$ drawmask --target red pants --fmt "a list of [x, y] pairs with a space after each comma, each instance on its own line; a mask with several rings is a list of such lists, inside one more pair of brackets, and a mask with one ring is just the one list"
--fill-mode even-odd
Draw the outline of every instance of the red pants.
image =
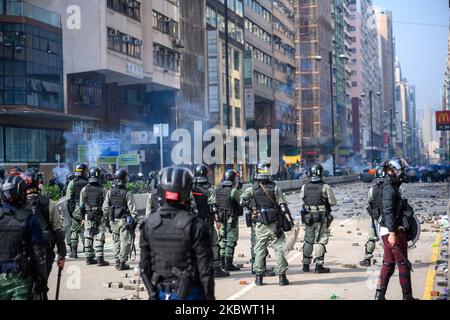
[[396, 245], [392, 248], [388, 241], [389, 234], [382, 236], [384, 247], [384, 253], [383, 266], [380, 272], [378, 288], [382, 290], [386, 290], [388, 286], [389, 281], [395, 270], [395, 263], [397, 264], [399, 272], [399, 280], [403, 294], [408, 294], [412, 292], [410, 269], [407, 264], [408, 255], [407, 246], [407, 237], [404, 229], [396, 230]]

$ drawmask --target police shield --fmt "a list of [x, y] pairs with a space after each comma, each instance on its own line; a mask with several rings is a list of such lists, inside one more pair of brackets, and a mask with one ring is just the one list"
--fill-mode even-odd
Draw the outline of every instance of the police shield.
[[[408, 204], [404, 212], [403, 222], [402, 224], [406, 230], [408, 242], [408, 249], [410, 250], [415, 248], [416, 243], [420, 237], [421, 231], [421, 226], [420, 222], [414, 212], [413, 208]], [[380, 216], [378, 223], [378, 234], [380, 234], [381, 225], [381, 221], [382, 217]], [[383, 247], [383, 241], [380, 241], [380, 242]]]

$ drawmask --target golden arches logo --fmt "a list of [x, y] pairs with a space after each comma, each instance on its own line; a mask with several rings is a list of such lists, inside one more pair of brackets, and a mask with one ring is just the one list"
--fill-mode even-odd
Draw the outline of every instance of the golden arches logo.
[[449, 113], [447, 112], [441, 112], [440, 114], [439, 112], [438, 123], [449, 123], [450, 121]]

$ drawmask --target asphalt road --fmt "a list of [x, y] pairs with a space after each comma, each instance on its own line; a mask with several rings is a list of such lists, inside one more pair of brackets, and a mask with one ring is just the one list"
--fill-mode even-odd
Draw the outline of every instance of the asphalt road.
[[[249, 261], [250, 257], [250, 230], [246, 228], [244, 220], [240, 220], [240, 237], [235, 253], [235, 262], [245, 266], [238, 272], [233, 272], [230, 278], [216, 279], [216, 299], [243, 300], [285, 299], [296, 300], [369, 300], [373, 299], [382, 259], [382, 249], [378, 244], [375, 253], [376, 264], [369, 268], [360, 267], [358, 263], [363, 257], [365, 244], [369, 227], [369, 218], [365, 211], [369, 184], [361, 183], [333, 186], [339, 204], [334, 210], [335, 220], [332, 225], [332, 236], [328, 245], [325, 264], [332, 269], [330, 274], [303, 273], [301, 269], [303, 229], [293, 248], [286, 256], [289, 263], [288, 277], [291, 285], [284, 287], [278, 286], [278, 277], [264, 278], [265, 286], [259, 287], [254, 286], [254, 277], [251, 273]], [[110, 282], [115, 285], [119, 282], [126, 286], [139, 281], [134, 270], [120, 272], [115, 270], [113, 264], [111, 235], [107, 234], [105, 257], [112, 265], [108, 267], [86, 266], [83, 253], [78, 260], [68, 259], [62, 277], [60, 293], [60, 300], [71, 300], [129, 299], [136, 298], [137, 290], [124, 290], [129, 288], [110, 288], [103, 286]], [[427, 279], [434, 268], [432, 257], [433, 244], [439, 234], [432, 226], [432, 219], [447, 213], [448, 203], [448, 192], [446, 184], [417, 183], [403, 186], [404, 196], [410, 199], [417, 213], [426, 220], [422, 226], [422, 233], [415, 249], [411, 250], [409, 254], [414, 270], [412, 274], [414, 296], [422, 299], [428, 290]], [[386, 299], [401, 299], [401, 293], [397, 271], [392, 278]], [[287, 199], [291, 212], [296, 215], [299, 211], [298, 200], [298, 193], [287, 194]], [[56, 270], [55, 266], [49, 281], [49, 298], [53, 300], [56, 286]], [[276, 263], [271, 249], [267, 263], [270, 268]], [[139, 299], [147, 299], [146, 291], [139, 291]], [[132, 267], [137, 267], [138, 258], [130, 263]], [[138, 246], [138, 235], [135, 244]]]

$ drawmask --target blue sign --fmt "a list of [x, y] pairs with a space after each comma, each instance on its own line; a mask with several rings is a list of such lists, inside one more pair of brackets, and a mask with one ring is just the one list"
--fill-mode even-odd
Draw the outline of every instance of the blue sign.
[[117, 157], [120, 155], [120, 151], [119, 140], [117, 139], [112, 139], [108, 140], [100, 140], [96, 141], [96, 143], [98, 147], [99, 156], [102, 157]]

